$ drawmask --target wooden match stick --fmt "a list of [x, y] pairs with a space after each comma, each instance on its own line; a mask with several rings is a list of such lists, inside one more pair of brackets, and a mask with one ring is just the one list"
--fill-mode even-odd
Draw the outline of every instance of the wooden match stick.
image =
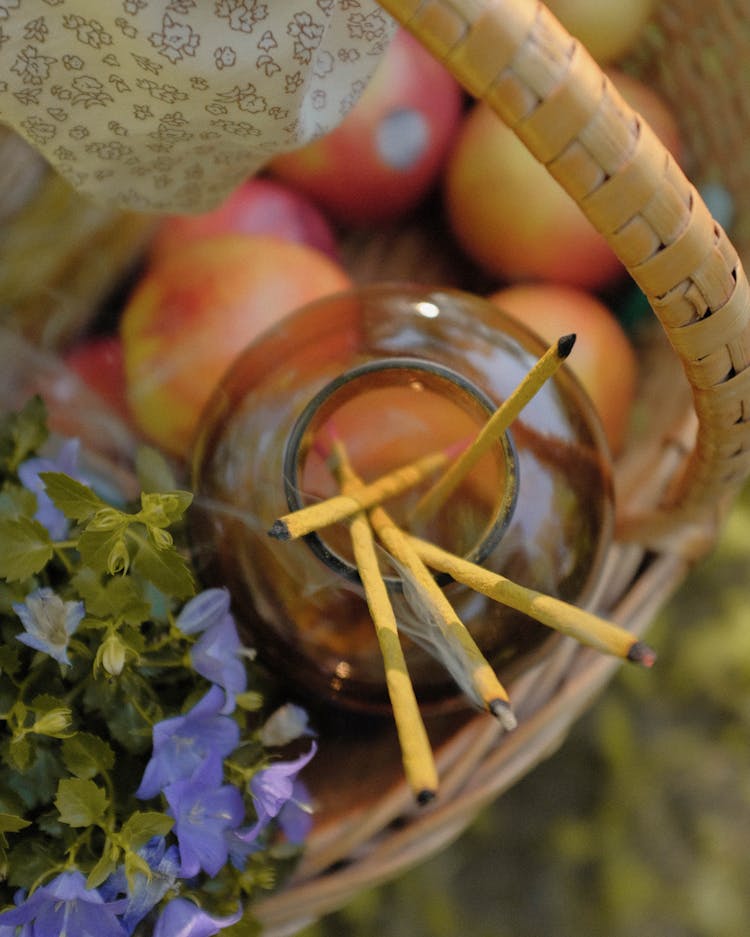
[[[411, 546], [406, 535], [393, 522], [385, 510], [378, 505], [374, 505], [369, 512], [369, 520], [381, 540], [399, 562], [405, 566], [429, 596], [433, 607], [439, 614], [444, 635], [451, 647], [461, 654], [465, 662], [464, 668], [470, 681], [469, 695], [481, 706], [485, 707], [509, 730], [515, 728], [516, 721], [511, 709], [508, 695], [466, 628], [460, 620], [425, 565]], [[337, 469], [351, 491], [355, 483], [360, 486], [357, 497], [361, 497], [363, 484], [352, 468], [342, 443], [338, 439], [333, 445], [333, 453], [337, 461]]]
[[[461, 688], [481, 707], [486, 707], [508, 731], [516, 727], [516, 720], [511, 708], [508, 694], [468, 631], [455, 612], [427, 568], [409, 542], [408, 536], [397, 527], [383, 508], [376, 504], [368, 513], [370, 523], [382, 542], [398, 561], [402, 563], [429, 597], [431, 606], [438, 614], [443, 635], [452, 652], [460, 657], [463, 671], [469, 682]], [[354, 471], [341, 441], [337, 440], [333, 447], [333, 454], [338, 464], [338, 470], [350, 485], [362, 482]]]
[[340, 494], [292, 512], [276, 520], [268, 532], [270, 536], [283, 541], [296, 539], [311, 532], [349, 518], [358, 511], [367, 509], [376, 504], [405, 492], [448, 464], [465, 443], [460, 443], [437, 452], [432, 453], [382, 476], [370, 484], [361, 483], [354, 494]]
[[378, 537], [399, 563], [403, 564], [429, 598], [432, 608], [437, 614], [443, 635], [455, 653], [462, 656], [469, 684], [463, 687], [478, 705], [485, 707], [509, 730], [515, 728], [516, 720], [511, 709], [508, 694], [466, 627], [460, 620], [443, 592], [411, 544], [407, 535], [397, 527], [385, 510], [380, 506], [374, 506], [369, 513], [370, 521]]
[[601, 652], [651, 667], [657, 655], [648, 645], [634, 637], [629, 631], [564, 601], [520, 585], [479, 565], [467, 561], [428, 542], [409, 535], [409, 542], [423, 562], [432, 568], [448, 574], [472, 589], [528, 615], [541, 623]]
[[[386, 674], [386, 682], [399, 740], [405, 774], [419, 804], [424, 805], [434, 798], [438, 787], [438, 777], [433, 754], [408, 671], [398, 634], [397, 625], [386, 587], [379, 568], [372, 529], [364, 511], [359, 511], [351, 518], [350, 533], [355, 559], [364, 590], [367, 603], [376, 631]], [[343, 491], [356, 490], [360, 484], [350, 478], [347, 461], [342, 456], [338, 462]]]
[[571, 352], [576, 338], [575, 333], [559, 338], [533, 366], [521, 382], [491, 416], [470, 446], [466, 448], [431, 488], [424, 494], [415, 507], [410, 519], [411, 523], [419, 523], [432, 516], [479, 461], [502, 436], [524, 407], [561, 365]]

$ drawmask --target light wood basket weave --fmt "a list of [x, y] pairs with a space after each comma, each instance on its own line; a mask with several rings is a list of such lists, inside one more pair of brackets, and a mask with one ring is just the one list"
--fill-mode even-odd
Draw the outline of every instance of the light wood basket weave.
[[[750, 249], [750, 0], [662, 0], [630, 63], [661, 90], [681, 122], [687, 153], [681, 169], [641, 118], [622, 99], [589, 55], [536, 0], [379, 0], [383, 6], [449, 68], [472, 95], [487, 101], [577, 202], [614, 249], [647, 298], [663, 328], [642, 351], [642, 418], [615, 470], [619, 528], [593, 608], [640, 634], [696, 561], [713, 546], [734, 495], [750, 473], [750, 292], [740, 257]], [[489, 716], [472, 716], [435, 739], [442, 787], [436, 801], [419, 809], [398, 772], [368, 801], [357, 803], [355, 778], [349, 780], [351, 803], [328, 822], [323, 811], [296, 872], [282, 889], [259, 901], [255, 909], [267, 937], [283, 937], [344, 904], [360, 890], [391, 878], [455, 839], [485, 806], [559, 746], [569, 728], [613, 675], [619, 664], [564, 640], [509, 687], [520, 726], [506, 736]], [[85, 215], [68, 205], [66, 190], [37, 164], [18, 140], [0, 137], [6, 188], [27, 209], [9, 208], [0, 183], [0, 221], [4, 206], [11, 221], [0, 234], [0, 304], [15, 308], [22, 326], [40, 317], [54, 291], [66, 291], [63, 315], [36, 332], [37, 344], [52, 347], [76, 329], [136, 255], [148, 235], [150, 221], [131, 216]], [[50, 270], [37, 270], [34, 285], [19, 267], [24, 250], [12, 235], [51, 227], [49, 205], [81, 227], [67, 234], [72, 252]], [[691, 180], [722, 183], [735, 204], [730, 240], [710, 214]], [[100, 249], [107, 265], [82, 264], [71, 245], [86, 242], [86, 228], [113, 233]], [[113, 439], [112, 448], [126, 451], [132, 442], [126, 434]], [[0, 373], [0, 399], [13, 390]], [[47, 357], [30, 363], [55, 369]], [[340, 766], [328, 765], [334, 780]]]
[[[486, 100], [574, 199], [615, 250], [660, 320], [668, 343], [644, 350], [642, 392], [653, 420], [617, 465], [618, 534], [596, 604], [599, 612], [640, 634], [696, 560], [713, 546], [727, 508], [750, 471], [750, 292], [740, 256], [750, 245], [750, 0], [663, 0], [631, 63], [661, 88], [680, 120], [688, 151], [683, 170], [644, 122], [623, 100], [585, 49], [536, 0], [380, 0], [381, 5], [443, 62], [473, 96]], [[268, 935], [279, 937], [346, 903], [358, 890], [385, 881], [449, 843], [489, 803], [559, 745], [574, 719], [591, 703], [619, 665], [588, 650], [564, 645], [510, 687], [520, 727], [504, 737], [492, 719], [477, 715], [439, 749], [441, 794], [427, 809], [414, 809], [407, 786], [397, 783], [375, 803], [315, 832], [294, 878], [281, 892], [261, 901], [256, 910]], [[687, 176], [702, 182], [719, 182], [732, 194], [735, 211], [731, 243]]]

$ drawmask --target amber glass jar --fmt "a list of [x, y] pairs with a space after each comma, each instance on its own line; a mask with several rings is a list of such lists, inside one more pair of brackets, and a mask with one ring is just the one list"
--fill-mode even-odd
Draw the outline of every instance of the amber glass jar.
[[[193, 547], [204, 581], [230, 587], [235, 609], [262, 661], [309, 698], [371, 712], [388, 710], [383, 668], [373, 627], [353, 562], [346, 523], [335, 524], [296, 540], [280, 542], [267, 533], [277, 519], [300, 507], [339, 491], [326, 457], [331, 428], [344, 443], [356, 470], [366, 482], [431, 452], [468, 442], [547, 348], [540, 340], [488, 302], [458, 291], [395, 284], [358, 289], [314, 302], [284, 320], [241, 353], [204, 414], [193, 457]], [[479, 463], [436, 515], [414, 533], [535, 589], [583, 605], [591, 598], [611, 536], [613, 511], [609, 458], [603, 434], [587, 396], [565, 367], [536, 394], [500, 442]], [[539, 624], [452, 581], [442, 588], [503, 680], [520, 670], [554, 639]], [[443, 665], [405, 638], [408, 667], [422, 704], [440, 710], [466, 705]], [[382, 567], [397, 618], [414, 614], [403, 593], [400, 571], [383, 552]], [[429, 482], [385, 505], [395, 520], [409, 529], [412, 508]]]

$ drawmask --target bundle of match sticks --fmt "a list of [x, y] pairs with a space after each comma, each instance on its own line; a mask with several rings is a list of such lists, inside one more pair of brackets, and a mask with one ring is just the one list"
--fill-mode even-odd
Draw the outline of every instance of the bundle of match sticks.
[[[575, 342], [575, 335], [565, 335], [548, 349], [507, 399], [493, 413], [473, 441], [454, 456], [446, 450], [435, 452], [366, 484], [351, 465], [344, 441], [330, 430], [328, 458], [341, 487], [339, 494], [276, 519], [268, 534], [281, 541], [296, 539], [335, 523], [348, 520], [354, 558], [379, 643], [406, 777], [419, 805], [428, 803], [438, 792], [438, 777], [435, 761], [408, 670], [398, 630], [431, 647], [472, 703], [496, 717], [507, 731], [517, 726], [509, 695], [437, 583], [431, 570], [448, 575], [454, 580], [600, 652], [651, 667], [656, 656], [653, 650], [625, 629], [569, 603], [521, 585], [415, 536], [395, 523], [382, 504], [435, 474], [442, 473], [418, 502], [411, 516], [411, 522], [434, 515], [477, 462], [503, 435], [528, 402], [569, 356]], [[413, 622], [399, 626], [377, 558], [377, 541], [386, 549], [400, 576], [406, 598], [426, 626], [423, 632], [415, 635]]]

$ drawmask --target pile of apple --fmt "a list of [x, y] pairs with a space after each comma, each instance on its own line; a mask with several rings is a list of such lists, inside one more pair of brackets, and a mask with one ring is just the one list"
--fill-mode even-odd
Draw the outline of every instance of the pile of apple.
[[[247, 181], [217, 210], [201, 216], [165, 217], [156, 233], [143, 273], [123, 306], [118, 334], [91, 339], [70, 353], [68, 363], [152, 441], [177, 458], [186, 457], [204, 404], [241, 349], [284, 315], [310, 301], [351, 286], [352, 277], [341, 260], [340, 246], [351, 231], [397, 224], [427, 202], [437, 205], [442, 230], [433, 232], [472, 265], [489, 298], [550, 343], [564, 333], [576, 332], [579, 340], [569, 361], [598, 410], [614, 454], [621, 449], [634, 398], [637, 369], [632, 343], [605, 298], [627, 275], [612, 251], [565, 192], [485, 104], [470, 101], [447, 71], [406, 33], [399, 33], [358, 103], [337, 129], [299, 150], [274, 158], [264, 173]], [[597, 57], [625, 98], [644, 116], [679, 160], [680, 138], [674, 118], [653, 90], [612, 66], [636, 36], [649, 12], [650, 0], [552, 0], [548, 5]], [[472, 281], [461, 286], [476, 292]]]

